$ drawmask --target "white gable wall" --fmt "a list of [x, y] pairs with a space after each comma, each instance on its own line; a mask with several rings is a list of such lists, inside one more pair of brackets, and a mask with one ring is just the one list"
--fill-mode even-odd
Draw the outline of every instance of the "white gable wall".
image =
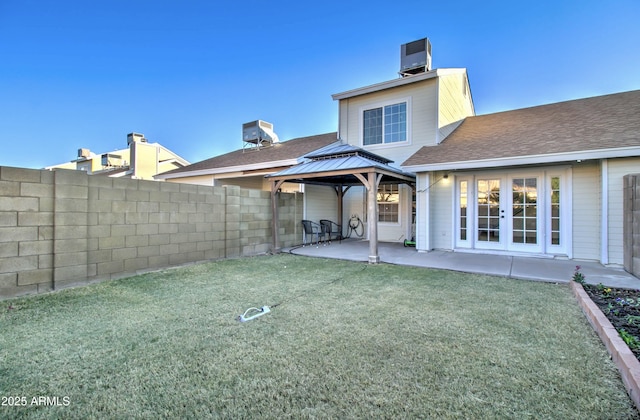
[[467, 78], [466, 71], [453, 74], [448, 74], [439, 77], [438, 94], [438, 135], [437, 142], [439, 143], [446, 137], [456, 128], [457, 128], [464, 118], [475, 114], [469, 86]]
[[[339, 134], [342, 139], [352, 145], [364, 148], [394, 161], [392, 165], [397, 167], [420, 148], [426, 145], [435, 145], [437, 133], [437, 79], [429, 79], [423, 81], [347, 99], [340, 100], [340, 109]], [[384, 104], [408, 101], [408, 129], [409, 141], [395, 144], [362, 146], [362, 114], [365, 109], [374, 108]]]

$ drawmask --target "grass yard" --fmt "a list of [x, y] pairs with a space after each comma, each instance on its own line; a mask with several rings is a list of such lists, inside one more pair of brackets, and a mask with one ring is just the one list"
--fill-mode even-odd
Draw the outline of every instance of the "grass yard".
[[[607, 353], [582, 314], [567, 286], [418, 268], [309, 258], [285, 254], [223, 261], [158, 272], [52, 294], [0, 302], [0, 394], [5, 405], [0, 408], [0, 418], [466, 418], [523, 418], [592, 419], [639, 418]], [[249, 307], [276, 306], [270, 313], [244, 324], [235, 319]], [[8, 406], [25, 401], [27, 406]]]

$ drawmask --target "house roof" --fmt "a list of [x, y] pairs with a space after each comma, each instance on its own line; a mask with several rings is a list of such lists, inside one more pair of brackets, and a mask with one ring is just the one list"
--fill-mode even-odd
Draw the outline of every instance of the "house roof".
[[626, 92], [485, 115], [468, 117], [440, 145], [423, 147], [403, 163], [402, 167], [413, 172], [454, 169], [464, 169], [589, 159], [631, 156], [640, 156], [640, 90]]
[[188, 166], [161, 174], [156, 177], [162, 179], [199, 175], [232, 172], [240, 170], [249, 170], [273, 168], [292, 165], [299, 163], [302, 156], [338, 141], [336, 132], [293, 139], [257, 149], [241, 149], [188, 165]]

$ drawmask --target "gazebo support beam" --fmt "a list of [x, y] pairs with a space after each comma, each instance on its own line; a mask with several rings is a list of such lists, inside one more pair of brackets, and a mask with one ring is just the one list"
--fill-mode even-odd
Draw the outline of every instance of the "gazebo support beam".
[[365, 178], [365, 176], [357, 173], [354, 174], [363, 184], [367, 190], [367, 204], [368, 202], [367, 211], [368, 221], [369, 253], [368, 260], [370, 264], [378, 264], [380, 261], [378, 246], [378, 217], [377, 192], [379, 184], [382, 178], [382, 174], [379, 174], [374, 171], [370, 171]]
[[276, 254], [281, 252], [279, 237], [279, 221], [278, 200], [278, 196], [279, 190], [284, 182], [284, 180], [274, 180], [271, 184], [271, 195], [272, 217], [272, 237], [273, 241], [272, 246], [272, 252]]

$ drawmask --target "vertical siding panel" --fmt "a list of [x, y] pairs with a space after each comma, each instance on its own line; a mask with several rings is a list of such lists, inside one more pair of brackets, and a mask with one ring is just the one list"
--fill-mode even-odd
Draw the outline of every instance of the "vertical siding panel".
[[640, 173], [640, 158], [626, 158], [624, 159], [614, 159], [608, 161], [608, 245], [609, 263], [623, 265], [624, 260], [623, 221], [623, 177], [628, 174]]
[[454, 183], [452, 177], [446, 179], [442, 179], [444, 172], [436, 172], [431, 182], [439, 181], [430, 188], [430, 200], [432, 204], [431, 208], [432, 246], [435, 249], [445, 249], [449, 250], [453, 248], [451, 235], [454, 211], [452, 207], [453, 199], [453, 189]]
[[573, 225], [573, 257], [577, 259], [587, 259], [600, 260], [600, 255], [601, 225], [600, 221], [601, 207], [601, 196], [600, 167], [598, 163], [584, 162], [573, 166], [573, 213], [572, 217]]
[[337, 222], [338, 216], [338, 207], [337, 203], [338, 197], [333, 188], [327, 186], [307, 185], [305, 187], [305, 218], [312, 221], [319, 223], [320, 219], [328, 219]]
[[417, 175], [416, 184], [416, 213], [417, 217], [416, 224], [416, 249], [422, 251], [428, 251], [430, 245], [428, 239], [431, 229], [428, 218], [426, 216], [429, 210], [426, 195], [428, 194], [425, 190], [428, 186], [429, 177], [427, 172], [422, 172]]
[[438, 130], [439, 142], [451, 133], [465, 117], [474, 115], [473, 105], [471, 99], [471, 93], [468, 87], [466, 73], [439, 76], [439, 80], [438, 105]]

